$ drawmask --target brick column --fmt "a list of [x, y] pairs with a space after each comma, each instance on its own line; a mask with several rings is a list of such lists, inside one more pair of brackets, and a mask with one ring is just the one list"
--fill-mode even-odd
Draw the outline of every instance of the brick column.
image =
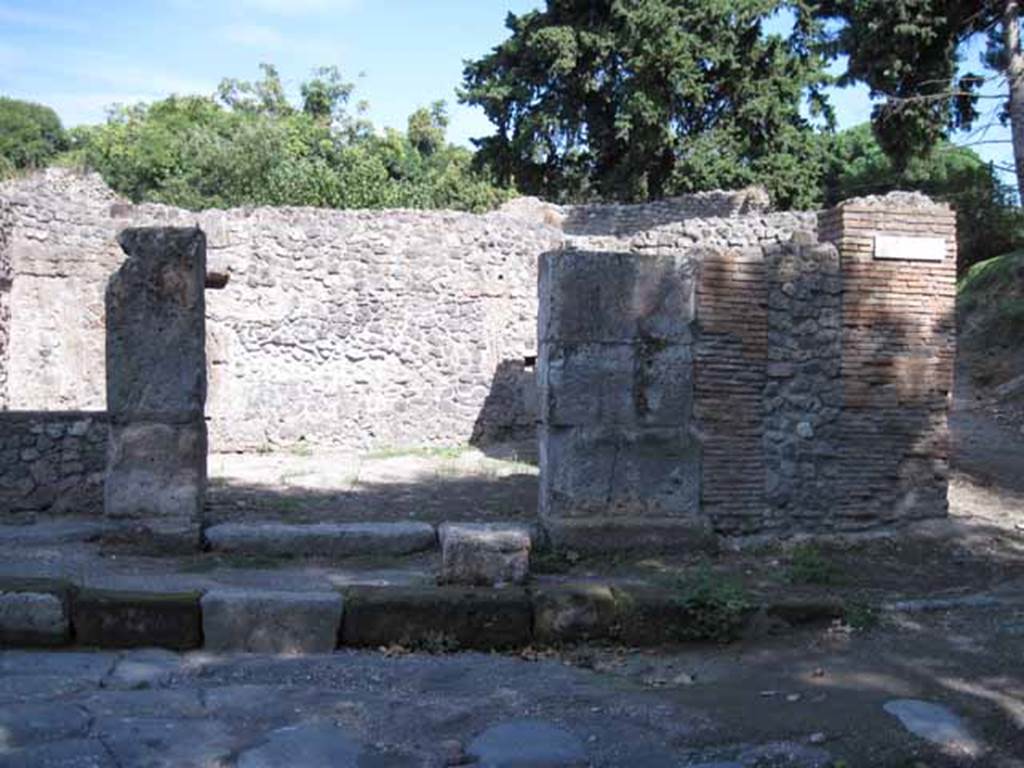
[[128, 258], [110, 280], [106, 292], [106, 332], [107, 404], [111, 422], [104, 506], [109, 517], [135, 521], [145, 544], [160, 548], [191, 549], [199, 546], [206, 484], [206, 430], [204, 412], [206, 392], [204, 283], [206, 247], [204, 234], [196, 228], [150, 228], [124, 230], [118, 239]]
[[839, 425], [841, 452], [834, 510], [836, 529], [856, 530], [908, 520], [946, 515], [949, 454], [948, 411], [953, 382], [955, 343], [956, 230], [954, 212], [946, 205], [936, 204], [919, 195], [895, 193], [885, 197], [849, 200], [819, 216], [819, 238], [835, 243], [840, 253], [843, 285], [841, 363], [843, 404]]
[[608, 551], [635, 547], [680, 548], [703, 542], [708, 525], [700, 510], [700, 447], [691, 429], [693, 397], [693, 357], [691, 324], [694, 318], [695, 261], [684, 255], [653, 256], [617, 253], [587, 253], [569, 250], [544, 254], [540, 261], [540, 290], [538, 380], [540, 407], [540, 513], [546, 530], [554, 544], [582, 551]]

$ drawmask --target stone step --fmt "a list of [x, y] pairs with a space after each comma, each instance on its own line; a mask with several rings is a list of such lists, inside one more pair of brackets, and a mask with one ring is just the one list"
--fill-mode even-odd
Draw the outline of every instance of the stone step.
[[438, 541], [436, 528], [427, 523], [411, 522], [318, 523], [306, 524], [265, 523], [226, 523], [212, 526], [206, 530], [205, 537], [211, 551], [234, 554], [279, 557], [323, 557], [332, 558], [362, 556], [399, 556], [435, 549]]

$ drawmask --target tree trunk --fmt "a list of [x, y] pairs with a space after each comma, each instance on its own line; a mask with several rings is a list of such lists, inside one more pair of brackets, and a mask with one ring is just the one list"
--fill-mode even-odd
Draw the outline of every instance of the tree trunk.
[[1020, 28], [1020, 0], [1006, 0], [1003, 17], [1004, 40], [1007, 58], [1008, 108], [1010, 119], [1012, 144], [1020, 205], [1024, 205], [1024, 55], [1021, 51]]

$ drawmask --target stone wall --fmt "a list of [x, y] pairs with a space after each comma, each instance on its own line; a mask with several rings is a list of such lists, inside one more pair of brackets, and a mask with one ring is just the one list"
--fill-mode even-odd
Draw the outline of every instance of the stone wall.
[[5, 523], [31, 519], [35, 512], [101, 514], [103, 509], [103, 481], [106, 461], [107, 423], [105, 414], [92, 412], [0, 412], [0, 522]]
[[[0, 198], [11, 201], [15, 218], [12, 243], [15, 273], [9, 408], [16, 409], [104, 408], [103, 289], [124, 258], [116, 243], [116, 233], [130, 226], [198, 224], [208, 236], [209, 270], [228, 284], [207, 296], [208, 412], [212, 450], [248, 450], [300, 442], [358, 450], [415, 445], [464, 443], [477, 434], [520, 432], [530, 420], [528, 381], [507, 374], [535, 352], [536, 255], [559, 245], [562, 234], [549, 224], [500, 212], [482, 216], [438, 211], [343, 211], [257, 208], [193, 213], [156, 205], [133, 206], [119, 199], [95, 176], [54, 170], [0, 186]], [[488, 401], [496, 379], [521, 389]]]
[[[947, 514], [948, 433], [947, 418], [953, 371], [956, 240], [954, 212], [921, 196], [898, 193], [883, 198], [854, 199], [819, 215], [759, 214], [738, 219], [692, 220], [622, 237], [588, 236], [570, 239], [577, 249], [545, 256], [540, 287], [541, 515], [552, 538], [582, 549], [611, 549], [655, 542], [672, 550], [699, 539], [704, 521], [717, 533], [732, 536], [847, 533]], [[665, 297], [640, 290], [658, 270], [659, 258], [689, 265], [695, 284], [695, 301], [681, 299], [672, 319], [690, 334], [691, 365], [660, 378], [658, 360], [640, 354], [638, 330]], [[672, 425], [692, 438], [693, 446], [685, 455], [666, 443], [654, 449], [643, 437], [645, 407], [679, 397], [693, 406]], [[699, 467], [699, 504], [672, 508], [663, 484], [675, 479], [677, 492], [691, 487], [684, 470]], [[688, 532], [659, 518], [674, 516], [691, 524]], [[605, 339], [609, 321], [628, 338]], [[571, 310], [572, 324], [568, 332], [560, 314]], [[660, 386], [648, 388], [646, 380], [651, 372]], [[629, 340], [632, 355], [617, 349]], [[589, 419], [566, 419], [566, 410]], [[675, 289], [675, 295], [688, 295], [692, 287]]]

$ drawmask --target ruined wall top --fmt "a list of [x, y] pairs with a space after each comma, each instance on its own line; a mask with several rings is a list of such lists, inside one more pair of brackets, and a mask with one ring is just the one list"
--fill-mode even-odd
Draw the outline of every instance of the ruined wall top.
[[873, 195], [850, 198], [839, 203], [836, 208], [844, 208], [890, 210], [910, 210], [922, 212], [927, 211], [946, 213], [951, 212], [951, 207], [947, 203], [936, 201], [921, 192], [896, 190], [883, 195]]

